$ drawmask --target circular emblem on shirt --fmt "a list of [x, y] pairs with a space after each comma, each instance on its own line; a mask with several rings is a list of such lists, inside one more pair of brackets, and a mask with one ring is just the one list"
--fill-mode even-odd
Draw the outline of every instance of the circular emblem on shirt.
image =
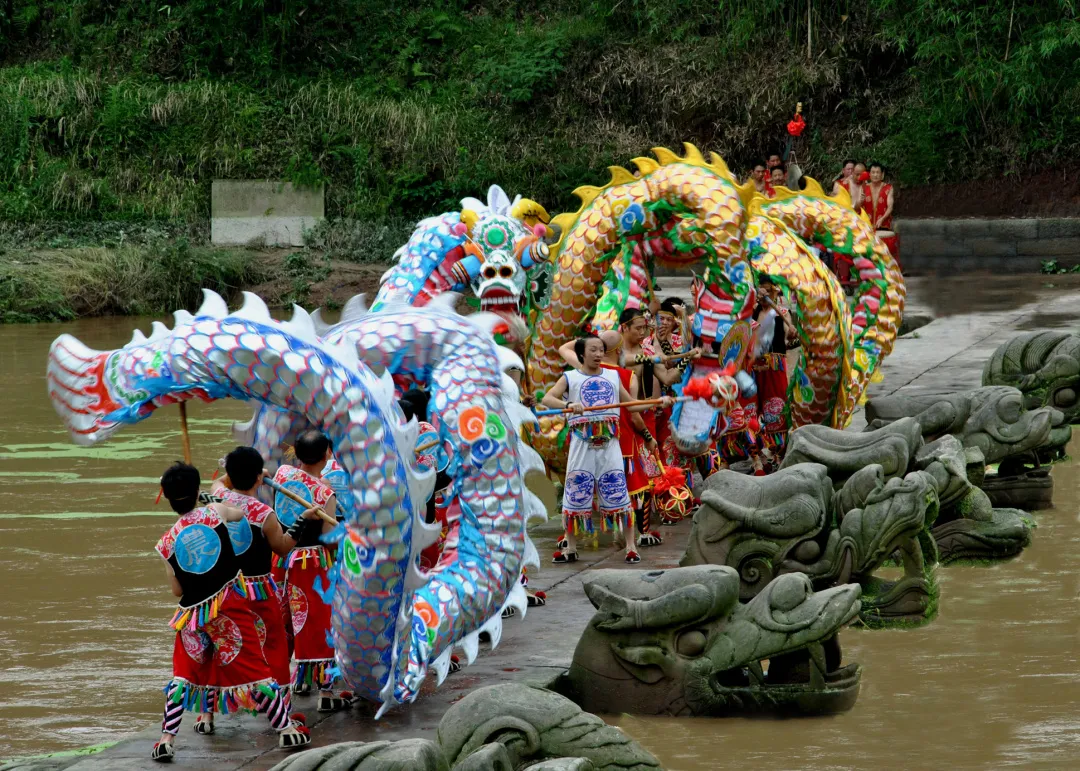
[[199, 664], [206, 664], [209, 658], [212, 643], [208, 635], [202, 630], [198, 630], [192, 631], [186, 628], [180, 634], [183, 647], [188, 656], [194, 661]]
[[253, 540], [252, 528], [246, 519], [236, 521], [227, 522], [227, 527], [232, 545], [236, 555], [240, 555], [244, 553], [251, 547]]
[[203, 574], [212, 569], [219, 559], [221, 552], [221, 545], [218, 535], [211, 527], [201, 524], [194, 524], [188, 526], [181, 531], [176, 540], [175, 553], [180, 569], [190, 574]]
[[[305, 509], [295, 501], [279, 493], [275, 499], [275, 509], [280, 522], [283, 528], [287, 528], [294, 524], [303, 513]], [[290, 480], [279, 485], [283, 488], [298, 495], [305, 500], [311, 500], [311, 495], [306, 485], [298, 480]]]
[[605, 405], [611, 405], [615, 403], [615, 390], [611, 382], [600, 376], [591, 376], [582, 383], [580, 390], [580, 396], [582, 404], [587, 407]]

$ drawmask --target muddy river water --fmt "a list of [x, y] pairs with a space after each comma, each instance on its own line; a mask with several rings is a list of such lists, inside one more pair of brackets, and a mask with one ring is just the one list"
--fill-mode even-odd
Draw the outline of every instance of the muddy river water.
[[[44, 379], [45, 353], [54, 336], [68, 330], [92, 347], [111, 348], [125, 342], [139, 319], [87, 320], [66, 325], [0, 326], [0, 687], [0, 758], [70, 749], [117, 739], [155, 721], [169, 669], [172, 635], [166, 623], [174, 604], [152, 545], [173, 519], [170, 509], [154, 502], [160, 471], [181, 454], [176, 416], [168, 410], [94, 448], [73, 446], [48, 402]], [[844, 658], [863, 665], [862, 693], [854, 710], [839, 717], [808, 720], [682, 720], [623, 718], [616, 721], [662, 759], [665, 768], [683, 770], [767, 767], [771, 769], [1077, 767], [1080, 741], [1080, 462], [1072, 459], [1054, 469], [1056, 509], [1040, 513], [1033, 545], [1017, 560], [993, 567], [955, 567], [938, 570], [942, 608], [935, 622], [919, 630], [843, 632]], [[231, 445], [229, 424], [250, 414], [246, 405], [230, 402], [190, 406], [195, 463], [208, 470]], [[1080, 456], [1080, 441], [1073, 441], [1072, 456]]]

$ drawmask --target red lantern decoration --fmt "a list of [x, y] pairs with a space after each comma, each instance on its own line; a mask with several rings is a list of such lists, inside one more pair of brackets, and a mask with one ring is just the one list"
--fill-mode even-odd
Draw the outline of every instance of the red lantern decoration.
[[787, 125], [787, 130], [790, 136], [795, 137], [800, 137], [806, 127], [806, 123], [801, 114], [796, 113], [795, 117]]

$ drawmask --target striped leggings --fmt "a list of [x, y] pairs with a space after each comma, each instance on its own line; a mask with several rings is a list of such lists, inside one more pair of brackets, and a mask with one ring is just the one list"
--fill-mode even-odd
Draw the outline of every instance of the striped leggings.
[[[266, 714], [273, 729], [279, 732], [289, 727], [291, 723], [291, 701], [290, 690], [288, 686], [277, 688], [272, 698], [258, 691], [254, 694], [259, 712]], [[172, 682], [166, 696], [166, 704], [163, 716], [162, 733], [175, 736], [179, 731], [184, 711], [183, 704], [172, 701], [177, 691], [181, 686], [178, 682]]]

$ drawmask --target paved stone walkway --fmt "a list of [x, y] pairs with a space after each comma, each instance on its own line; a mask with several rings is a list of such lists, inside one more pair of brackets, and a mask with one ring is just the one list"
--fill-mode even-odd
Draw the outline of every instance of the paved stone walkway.
[[[1005, 279], [964, 277], [956, 279], [914, 279], [909, 284], [908, 312], [935, 316], [934, 322], [900, 338], [883, 368], [884, 382], [871, 386], [870, 395], [886, 395], [902, 389], [924, 393], [944, 393], [979, 386], [983, 363], [997, 345], [1018, 331], [1045, 328], [1080, 328], [1080, 282], [1063, 280], [1074, 277], [1022, 276]], [[626, 568], [621, 552], [609, 546], [611, 536], [601, 535], [599, 549], [582, 548], [579, 563], [554, 567], [546, 561], [562, 528], [553, 520], [533, 529], [532, 534], [545, 563], [530, 585], [547, 592], [549, 605], [529, 611], [527, 619], [506, 620], [501, 643], [494, 652], [485, 647], [474, 664], [449, 677], [440, 689], [425, 688], [417, 702], [374, 721], [370, 706], [328, 716], [316, 715], [312, 698], [298, 698], [295, 706], [309, 717], [315, 745], [351, 740], [392, 740], [411, 737], [434, 738], [438, 721], [449, 705], [476, 687], [508, 680], [548, 681], [569, 664], [576, 642], [593, 611], [582, 590], [583, 573], [594, 568]], [[175, 768], [259, 771], [277, 764], [283, 756], [264, 720], [234, 717], [218, 718], [216, 736], [202, 737], [192, 732], [193, 718], [188, 717], [178, 738]], [[149, 760], [150, 748], [158, 736], [155, 725], [97, 755], [83, 758], [58, 758], [32, 768], [80, 771], [121, 771], [158, 767]], [[664, 545], [642, 551], [642, 562], [633, 569], [655, 569], [676, 567], [691, 527], [688, 521], [671, 528], [663, 528]], [[663, 278], [664, 293], [688, 297], [689, 281]], [[860, 412], [850, 427], [858, 431], [866, 424]]]

